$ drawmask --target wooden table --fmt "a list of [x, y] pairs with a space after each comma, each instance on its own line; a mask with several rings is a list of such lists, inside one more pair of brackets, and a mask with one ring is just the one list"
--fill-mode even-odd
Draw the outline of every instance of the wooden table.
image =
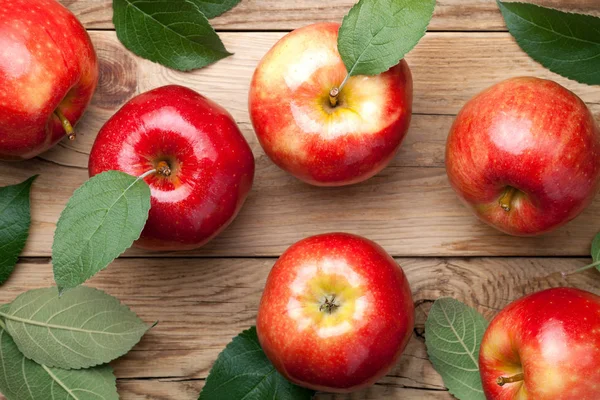
[[[1, 164], [0, 186], [15, 184], [34, 174], [41, 174], [33, 187], [31, 236], [14, 276], [0, 289], [0, 303], [8, 302], [25, 290], [53, 285], [50, 259], [52, 238], [58, 216], [74, 190], [87, 179], [87, 156], [99, 127], [127, 100], [138, 93], [169, 83], [189, 86], [227, 107], [239, 123], [254, 152], [257, 165], [255, 185], [238, 219], [219, 237], [201, 250], [182, 253], [150, 253], [132, 249], [89, 283], [121, 299], [147, 322], [160, 322], [127, 357], [114, 362], [121, 399], [196, 399], [214, 360], [233, 336], [253, 324], [264, 281], [277, 256], [294, 242], [309, 235], [331, 231], [348, 231], [374, 239], [399, 260], [411, 283], [417, 311], [417, 323], [412, 340], [397, 366], [390, 374], [368, 390], [348, 396], [319, 395], [317, 399], [452, 399], [427, 358], [422, 328], [431, 302], [441, 296], [452, 296], [477, 308], [489, 319], [507, 303], [527, 293], [549, 287], [567, 285], [600, 293], [600, 277], [595, 270], [563, 279], [558, 272], [587, 264], [591, 239], [600, 229], [600, 197], [577, 219], [553, 234], [527, 239], [506, 236], [482, 224], [461, 205], [448, 184], [443, 164], [445, 138], [455, 115], [466, 100], [489, 85], [511, 76], [532, 75], [554, 79], [580, 95], [600, 121], [600, 90], [563, 79], [542, 68], [523, 53], [508, 34], [494, 0], [439, 0], [429, 33], [406, 58], [414, 75], [414, 118], [401, 151], [388, 168], [365, 183], [345, 188], [326, 189], [307, 186], [276, 168], [264, 154], [254, 136], [247, 111], [247, 92], [252, 72], [263, 55], [287, 31], [317, 21], [340, 20], [356, 0], [243, 0], [238, 7], [213, 21], [228, 49], [236, 54], [206, 69], [183, 74], [135, 57], [120, 44], [113, 30], [111, 0], [62, 0], [87, 26], [101, 61], [101, 81], [89, 111], [78, 126], [79, 137], [75, 143], [64, 141], [46, 154], [28, 162]], [[543, 4], [599, 14], [600, 0], [537, 0]]]

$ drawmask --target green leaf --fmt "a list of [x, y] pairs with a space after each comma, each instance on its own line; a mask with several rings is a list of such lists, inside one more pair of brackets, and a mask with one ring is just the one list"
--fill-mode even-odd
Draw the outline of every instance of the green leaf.
[[343, 19], [338, 38], [338, 50], [350, 76], [359, 75], [376, 75], [386, 71], [398, 63], [419, 41], [424, 35], [432, 17], [435, 5], [435, 0], [360, 0]]
[[[600, 233], [598, 233], [594, 238], [592, 242], [591, 249], [591, 254], [593, 262], [594, 263], [600, 262]], [[600, 265], [599, 265], [595, 267], [600, 271]]]
[[119, 40], [132, 52], [142, 57], [177, 70], [186, 71], [206, 66], [231, 55], [225, 48], [219, 37], [193, 0], [113, 0], [113, 7], [114, 15], [113, 20]]
[[110, 366], [104, 366], [83, 370], [67, 370], [47, 367], [36, 363], [24, 357], [10, 336], [4, 329], [0, 328], [0, 391], [9, 400], [45, 400], [49, 399], [74, 400], [119, 400], [116, 387], [116, 379]]
[[277, 372], [260, 347], [255, 326], [235, 337], [218, 357], [207, 379], [206, 384], [199, 396], [199, 400], [261, 400], [266, 399], [289, 400], [309, 400], [314, 396], [314, 392], [310, 390], [292, 384]]
[[68, 369], [86, 368], [106, 363], [126, 354], [141, 338], [149, 328], [135, 314], [113, 297], [99, 290], [82, 286], [67, 292], [60, 298], [56, 287], [32, 290], [20, 295], [12, 302], [8, 311], [1, 311], [0, 315], [5, 321], [7, 330], [14, 340], [21, 352], [28, 358], [43, 365]]
[[548, 69], [565, 77], [584, 83], [592, 85], [600, 84], [600, 18], [587, 15], [564, 12], [531, 4], [519, 3], [505, 3], [498, 0], [498, 4], [509, 30], [519, 45], [528, 55]]
[[118, 171], [107, 171], [92, 178], [75, 191], [59, 219], [54, 237], [52, 252], [52, 259], [55, 279], [60, 291], [78, 286], [107, 266], [138, 239], [147, 220], [150, 207], [150, 188], [143, 180]]
[[194, 3], [203, 14], [209, 19], [216, 17], [228, 11], [237, 5], [242, 0], [189, 0]]
[[486, 400], [483, 392], [478, 363], [479, 352], [482, 338], [487, 326], [487, 321], [475, 310], [454, 299], [448, 298], [442, 298], [435, 301], [430, 311], [425, 326], [425, 333], [428, 355], [435, 369], [442, 377], [451, 394], [461, 400]]
[[16, 266], [18, 258], [24, 247], [27, 239], [31, 220], [30, 213], [30, 191], [32, 183], [38, 177], [36, 175], [19, 184], [0, 188], [0, 285], [7, 281]]

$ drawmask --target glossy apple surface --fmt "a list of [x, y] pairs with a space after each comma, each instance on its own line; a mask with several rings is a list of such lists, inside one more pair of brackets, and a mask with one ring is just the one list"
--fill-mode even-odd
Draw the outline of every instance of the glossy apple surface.
[[470, 100], [459, 113], [452, 127], [447, 141], [446, 156], [446, 168], [451, 185], [466, 205], [483, 221], [506, 233], [523, 236], [541, 234], [557, 228], [576, 217], [592, 200], [598, 190], [600, 179], [600, 130], [588, 108], [576, 95], [553, 81], [529, 77], [510, 79], [493, 86]]
[[488, 400], [595, 400], [600, 398], [600, 297], [591, 293], [571, 288], [556, 288], [542, 291], [519, 299], [502, 310], [490, 324], [483, 338], [480, 354], [480, 368], [484, 391]]
[[411, 336], [414, 323], [414, 308], [409, 285], [402, 269], [380, 246], [362, 237], [341, 233], [331, 233], [308, 238], [294, 244], [279, 258], [269, 275], [260, 304], [257, 321], [257, 332], [263, 350], [279, 372], [289, 380], [301, 386], [328, 392], [349, 392], [370, 386], [387, 373], [396, 362]]
[[252, 186], [254, 173], [254, 159], [250, 148], [230, 114], [222, 107], [192, 90], [179, 86], [165, 86], [137, 96], [121, 108], [101, 129], [92, 148], [89, 163], [90, 177], [108, 170], [119, 170], [137, 177], [154, 168], [158, 171], [145, 178], [151, 189], [151, 207], [146, 225], [139, 240], [134, 244], [138, 247], [153, 250], [186, 250], [200, 247], [222, 231], [235, 217], [242, 206]]
[[336, 106], [332, 106], [329, 94], [332, 89], [340, 86], [346, 75], [346, 69], [337, 50], [338, 23], [319, 23], [296, 30], [282, 38], [265, 56], [255, 71], [250, 89], [249, 102], [250, 115], [257, 136], [266, 154], [281, 168], [307, 183], [322, 186], [338, 186], [360, 182], [378, 173], [391, 161], [402, 143], [410, 123], [412, 108], [412, 77], [408, 65], [404, 60], [385, 73], [375, 76], [352, 76], [339, 93]]
[[59, 114], [73, 126], [80, 119], [91, 99], [98, 81], [98, 70], [97, 57], [87, 32], [72, 13], [55, 0], [1, 0], [0, 5], [0, 160], [18, 160], [32, 158], [53, 146], [67, 134], [62, 124]]

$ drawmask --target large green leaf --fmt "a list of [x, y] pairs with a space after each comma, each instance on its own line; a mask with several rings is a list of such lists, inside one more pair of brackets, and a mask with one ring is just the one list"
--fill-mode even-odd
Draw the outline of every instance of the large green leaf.
[[259, 344], [256, 329], [252, 328], [243, 332], [234, 339], [218, 357], [207, 379], [206, 384], [199, 396], [199, 400], [262, 400], [266, 399], [289, 400], [309, 400], [314, 396], [314, 392], [294, 385], [281, 376], [267, 358]]
[[26, 358], [19, 350], [10, 336], [4, 329], [0, 328], [0, 392], [9, 400], [46, 400], [50, 399], [73, 400], [119, 400], [116, 388], [116, 380], [111, 367], [107, 365], [85, 370], [67, 370], [40, 365]]
[[143, 180], [118, 171], [107, 171], [92, 178], [75, 191], [59, 219], [54, 237], [52, 256], [54, 278], [60, 291], [78, 286], [107, 266], [138, 239], [147, 220], [150, 207], [150, 188]]
[[564, 12], [531, 4], [497, 1], [510, 32], [515, 38], [520, 47], [531, 57], [553, 72], [574, 80], [591, 85], [600, 84], [600, 18], [587, 15]]
[[398, 63], [419, 41], [424, 35], [432, 17], [435, 5], [435, 0], [360, 0], [343, 20], [338, 37], [338, 50], [350, 76], [359, 75], [375, 75], [386, 71]]
[[480, 347], [482, 338], [487, 326], [487, 321], [475, 310], [454, 299], [448, 298], [444, 298], [436, 300], [429, 313], [425, 326], [425, 333], [427, 349], [429, 358], [436, 370], [442, 377], [450, 392], [460, 400], [485, 400], [481, 382], [478, 361]]
[[33, 176], [22, 183], [15, 185], [0, 188], [0, 285], [4, 283], [11, 275], [18, 260], [18, 257], [25, 245], [28, 235], [31, 220], [30, 213], [30, 190], [33, 182], [37, 176]]
[[8, 311], [0, 311], [0, 316], [4, 319], [7, 330], [14, 340], [20, 350], [27, 358], [45, 366], [72, 369], [86, 368], [106, 363], [126, 354], [144, 335], [148, 328], [135, 314], [113, 297], [99, 290], [82, 286], [67, 292], [59, 298], [57, 288], [49, 288], [32, 290], [20, 295], [12, 302]]
[[194, 3], [205, 16], [209, 19], [216, 17], [226, 12], [236, 6], [242, 0], [189, 0]]
[[131, 51], [142, 57], [177, 70], [186, 71], [206, 66], [231, 55], [226, 49], [218, 36], [196, 4], [197, 0], [113, 0], [113, 20], [119, 40]]

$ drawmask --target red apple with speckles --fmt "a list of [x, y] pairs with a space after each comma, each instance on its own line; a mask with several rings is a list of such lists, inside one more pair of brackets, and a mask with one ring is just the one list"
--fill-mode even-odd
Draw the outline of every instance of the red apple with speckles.
[[142, 94], [129, 101], [106, 123], [98, 134], [90, 154], [89, 165], [90, 177], [108, 170], [118, 170], [137, 177], [153, 169], [157, 171], [144, 178], [151, 188], [151, 207], [148, 219], [140, 238], [134, 245], [138, 247], [151, 250], [187, 250], [201, 247], [228, 226], [240, 210], [252, 186], [255, 168], [253, 155], [249, 146], [230, 114], [222, 107], [192, 90], [179, 86], [165, 86]]
[[363, 181], [378, 173], [391, 161], [398, 150], [408, 130], [412, 109], [412, 77], [408, 64], [404, 60], [386, 72], [376, 76], [351, 76], [334, 99], [330, 97], [330, 92], [339, 88], [348, 73], [337, 49], [337, 38], [340, 25], [336, 23], [319, 23], [298, 29], [283, 37], [265, 56], [254, 73], [249, 96], [250, 115], [257, 136], [265, 152], [279, 167], [307, 183], [320, 186], [341, 186]]
[[279, 372], [295, 384], [320, 391], [335, 392], [350, 392], [371, 386], [394, 366], [411, 336], [414, 323], [414, 308], [409, 285], [401, 267], [376, 243], [358, 236], [342, 233], [331, 233], [307, 238], [293, 245], [279, 258], [269, 275], [259, 308], [257, 322], [258, 337], [263, 350]]
[[556, 288], [538, 292], [515, 301], [500, 312], [490, 324], [482, 340], [479, 362], [485, 397], [490, 400], [600, 400], [600, 296], [573, 288]]
[[579, 215], [597, 193], [600, 181], [600, 130], [588, 108], [576, 95], [555, 82], [531, 77], [512, 78], [493, 86], [470, 100], [459, 113], [452, 127], [447, 141], [446, 156], [446, 168], [451, 185], [465, 204], [483, 221], [506, 233], [522, 236], [536, 235], [554, 230]]
[[32, 158], [53, 146], [66, 135], [74, 139], [72, 128], [82, 116], [92, 97], [98, 82], [98, 70], [97, 57], [87, 32], [73, 14], [55, 0], [1, 0], [0, 5], [0, 160], [19, 160]]

